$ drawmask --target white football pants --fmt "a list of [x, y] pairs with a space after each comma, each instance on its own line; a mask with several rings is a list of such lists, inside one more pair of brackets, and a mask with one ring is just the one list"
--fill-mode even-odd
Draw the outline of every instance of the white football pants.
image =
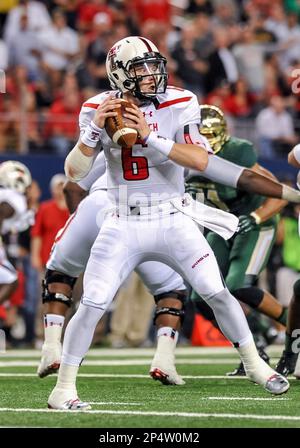
[[[108, 199], [106, 190], [97, 190], [84, 199], [79, 205], [76, 211], [71, 216], [64, 227], [58, 233], [55, 240], [47, 266], [49, 270], [56, 270], [74, 277], [78, 277], [84, 271], [89, 258], [91, 249], [101, 228], [107, 210], [113, 207], [112, 203]], [[136, 267], [136, 271], [144, 283], [150, 291], [153, 296], [176, 289], [179, 290], [185, 289], [183, 279], [173, 270], [168, 266], [155, 262], [148, 262]], [[125, 280], [126, 276], [119, 285]]]
[[83, 304], [103, 309], [107, 309], [121, 283], [125, 280], [132, 270], [141, 263], [151, 260], [166, 264], [179, 273], [204, 299], [208, 299], [224, 289], [224, 284], [220, 274], [216, 259], [211, 248], [193, 220], [179, 212], [175, 212], [161, 217], [137, 216], [117, 216], [117, 214], [110, 213], [104, 221], [99, 234], [94, 242], [84, 276], [84, 291], [82, 300]]
[[203, 297], [211, 307], [221, 330], [228, 339], [236, 346], [244, 346], [252, 340], [252, 336], [242, 309], [238, 302], [230, 293], [223, 282], [216, 259], [212, 250], [196, 224], [192, 219], [177, 211], [170, 214], [149, 219], [149, 216], [128, 217], [120, 216], [116, 213], [110, 213], [105, 219], [92, 248], [90, 257], [86, 267], [83, 283], [84, 287], [83, 296], [79, 308], [67, 326], [63, 347], [62, 364], [79, 366], [90, 346], [96, 325], [109, 306], [122, 282], [126, 279], [132, 270], [141, 263], [151, 260], [165, 263], [182, 275], [197, 293]]

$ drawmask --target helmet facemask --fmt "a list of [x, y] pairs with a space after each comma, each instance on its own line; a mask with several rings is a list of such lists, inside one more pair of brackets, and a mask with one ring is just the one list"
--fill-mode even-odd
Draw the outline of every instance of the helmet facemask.
[[143, 100], [144, 99], [150, 100], [156, 97], [157, 95], [165, 92], [167, 84], [166, 59], [162, 56], [149, 53], [149, 55], [143, 59], [132, 60], [125, 69], [127, 79], [124, 84], [125, 87], [133, 86], [127, 90], [131, 90], [132, 94], [138, 98]]
[[225, 143], [230, 139], [227, 128], [227, 124], [223, 112], [218, 107], [210, 105], [200, 105], [200, 126], [199, 130], [202, 135], [207, 138], [214, 153], [218, 153], [222, 148]]

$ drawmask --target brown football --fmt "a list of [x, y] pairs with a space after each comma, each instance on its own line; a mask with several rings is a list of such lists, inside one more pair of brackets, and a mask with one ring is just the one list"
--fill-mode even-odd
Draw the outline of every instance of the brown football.
[[129, 147], [133, 146], [136, 142], [138, 134], [136, 130], [129, 127], [127, 123], [125, 123], [123, 115], [126, 107], [130, 107], [131, 103], [125, 100], [122, 100], [121, 107], [117, 109], [118, 115], [114, 117], [108, 117], [105, 122], [105, 128], [108, 135], [113, 141], [115, 143], [122, 147]]

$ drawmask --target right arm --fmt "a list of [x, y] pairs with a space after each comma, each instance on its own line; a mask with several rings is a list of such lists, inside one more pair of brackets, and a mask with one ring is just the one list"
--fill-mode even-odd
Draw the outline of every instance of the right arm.
[[105, 125], [106, 118], [110, 117], [117, 116], [117, 112], [113, 111], [119, 107], [122, 100], [116, 99], [109, 95], [99, 106], [96, 111], [93, 120], [84, 127], [81, 128], [81, 136], [79, 140], [66, 158], [65, 163], [65, 173], [69, 180], [76, 182], [85, 177], [91, 169], [95, 158], [95, 149], [98, 143], [101, 139], [101, 134]]

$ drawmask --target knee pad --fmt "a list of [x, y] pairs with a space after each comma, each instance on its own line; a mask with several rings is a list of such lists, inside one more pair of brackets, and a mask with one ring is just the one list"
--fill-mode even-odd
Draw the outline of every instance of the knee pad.
[[160, 315], [167, 314], [179, 317], [181, 321], [181, 323], [183, 323], [185, 312], [183, 308], [181, 309], [170, 307], [161, 307], [156, 309], [154, 315], [153, 322], [155, 325], [156, 320]]
[[47, 269], [45, 274], [45, 278], [42, 283], [42, 299], [43, 303], [56, 302], [60, 302], [64, 304], [69, 307], [72, 305], [72, 298], [65, 295], [61, 293], [51, 293], [48, 288], [48, 285], [52, 283], [59, 283], [66, 284], [70, 286], [72, 291], [77, 278], [69, 276], [65, 274], [54, 271]]
[[294, 294], [295, 297], [300, 299], [300, 279], [298, 279], [294, 284], [293, 288]]
[[264, 293], [260, 288], [252, 286], [248, 287], [245, 287], [237, 289], [231, 293], [237, 298], [237, 299], [253, 308], [257, 308], [259, 306], [263, 299]]
[[155, 325], [156, 320], [160, 315], [164, 314], [168, 314], [174, 316], [178, 316], [180, 319], [182, 325], [184, 318], [185, 312], [184, 307], [185, 309], [186, 295], [186, 290], [172, 290], [172, 291], [161, 293], [163, 294], [155, 295], [154, 298], [156, 304], [161, 300], [165, 298], [173, 298], [181, 302], [182, 303], [182, 307], [181, 309], [172, 307], [162, 307], [156, 308], [154, 315], [153, 322]]

